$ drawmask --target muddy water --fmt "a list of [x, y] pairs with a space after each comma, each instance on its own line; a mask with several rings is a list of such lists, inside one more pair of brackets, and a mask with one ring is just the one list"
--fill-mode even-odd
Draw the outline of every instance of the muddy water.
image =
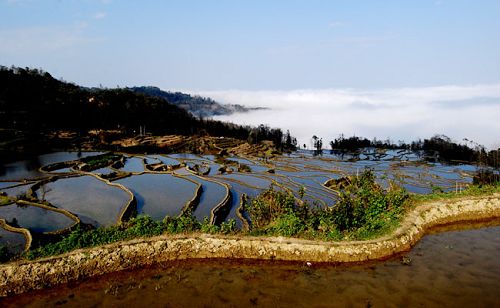
[[410, 306], [435, 307], [500, 307], [500, 226], [472, 230], [444, 232], [427, 236], [403, 258], [411, 261], [409, 265], [404, 265], [400, 256], [388, 261], [354, 266], [344, 266], [288, 263], [237, 261], [220, 260], [216, 261], [195, 261], [168, 263], [157, 267], [119, 273], [59, 287], [42, 292], [34, 292], [6, 299], [2, 305], [6, 307], [22, 306], [39, 307], [62, 305], [70, 307], [87, 306], [110, 306], [123, 307], [127, 306], [206, 307], [244, 307], [248, 306], [303, 307], [406, 307]]

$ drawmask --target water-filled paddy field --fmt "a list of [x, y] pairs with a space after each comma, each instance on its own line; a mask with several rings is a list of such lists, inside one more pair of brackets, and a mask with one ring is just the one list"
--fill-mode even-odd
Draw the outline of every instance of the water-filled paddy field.
[[499, 284], [500, 274], [500, 222], [496, 221], [493, 226], [475, 225], [473, 229], [456, 231], [444, 230], [424, 237], [409, 253], [388, 260], [349, 266], [328, 264], [287, 263], [266, 261], [218, 260], [195, 260], [166, 263], [154, 267], [116, 273], [4, 299], [3, 307], [42, 307], [62, 305], [75, 306], [117, 306], [220, 307], [232, 306], [243, 307], [251, 306], [276, 307], [480, 307], [498, 307], [500, 300]]
[[[213, 155], [179, 154], [161, 155], [115, 155], [108, 162], [99, 152], [57, 152], [41, 155], [28, 160], [9, 163], [0, 167], [0, 193], [16, 199], [26, 199], [47, 205], [43, 208], [12, 203], [0, 207], [0, 219], [5, 219], [9, 225], [26, 229], [33, 233], [40, 233], [64, 230], [74, 223], [70, 216], [61, 214], [61, 210], [74, 215], [83, 223], [97, 227], [113, 225], [130, 216], [145, 214], [156, 220], [161, 220], [168, 216], [177, 216], [189, 209], [200, 222], [206, 218], [213, 222], [219, 222], [235, 219], [237, 227], [243, 227], [242, 216], [236, 214], [243, 194], [252, 197], [270, 187], [279, 190], [287, 190], [298, 196], [299, 189], [304, 188], [303, 200], [314, 206], [331, 206], [335, 204], [337, 193], [323, 185], [327, 180], [360, 173], [364, 168], [372, 168], [380, 185], [387, 186], [390, 180], [406, 188], [409, 192], [423, 194], [438, 190], [455, 190], [462, 189], [472, 182], [472, 176], [477, 167], [470, 165], [448, 165], [424, 162], [415, 153], [400, 151], [386, 151], [382, 153], [367, 149], [361, 155], [339, 155], [326, 152], [321, 156], [313, 156], [310, 152], [302, 151], [269, 159], [250, 157], [227, 156], [221, 159]], [[0, 245], [19, 247], [19, 235], [2, 229]]]

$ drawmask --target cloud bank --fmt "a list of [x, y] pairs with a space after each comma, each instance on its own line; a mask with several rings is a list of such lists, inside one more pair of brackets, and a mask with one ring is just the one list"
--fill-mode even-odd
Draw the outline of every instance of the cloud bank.
[[473, 140], [490, 148], [500, 147], [500, 84], [464, 86], [446, 86], [411, 88], [399, 88], [375, 90], [343, 89], [312, 89], [281, 91], [244, 91], [238, 90], [216, 91], [200, 91], [195, 94], [213, 98], [219, 102], [272, 108], [267, 110], [216, 117], [216, 119], [242, 124], [254, 125], [263, 124], [290, 130], [292, 134], [298, 138], [300, 144], [310, 145], [312, 135], [321, 136], [326, 144], [341, 134], [362, 136], [372, 138], [410, 141], [415, 139], [431, 137], [435, 134], [444, 134], [461, 143], [464, 137]]

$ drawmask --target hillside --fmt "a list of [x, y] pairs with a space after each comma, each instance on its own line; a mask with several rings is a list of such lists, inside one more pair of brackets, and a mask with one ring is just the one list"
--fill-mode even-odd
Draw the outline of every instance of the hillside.
[[264, 108], [250, 108], [236, 104], [222, 104], [217, 102], [212, 99], [199, 96], [193, 96], [185, 93], [164, 91], [157, 87], [149, 86], [142, 86], [140, 87], [133, 87], [129, 89], [137, 93], [145, 94], [151, 96], [161, 98], [172, 104], [182, 108], [197, 117], [209, 117], [217, 115], [228, 115], [237, 112], [247, 112], [253, 110], [258, 110]]
[[190, 135], [203, 132], [216, 136], [225, 136], [246, 139], [252, 128], [214, 121], [201, 121], [183, 109], [164, 100], [159, 98], [134, 92], [127, 89], [89, 89], [55, 79], [47, 72], [40, 71], [36, 69], [12, 68], [1, 67], [0, 72], [0, 127], [3, 128], [33, 131], [38, 130], [69, 129], [81, 131], [86, 131], [92, 129], [118, 129], [125, 132], [139, 131], [139, 127], [146, 127], [147, 132], [157, 134], [173, 134]]
[[[243, 126], [209, 119], [199, 119], [184, 109], [161, 98], [134, 92], [128, 89], [110, 89], [86, 88], [53, 78], [49, 73], [35, 69], [0, 67], [0, 156], [11, 155], [31, 150], [40, 151], [42, 147], [54, 147], [50, 143], [57, 139], [57, 146], [62, 148], [79, 147], [88, 139], [95, 140], [102, 146], [110, 146], [112, 140], [105, 136], [115, 136], [121, 138], [148, 135], [160, 136], [167, 135], [225, 137], [232, 138], [257, 144], [264, 140], [271, 140], [278, 149], [293, 148], [289, 134], [284, 134], [281, 130], [262, 125], [258, 127]], [[62, 131], [71, 138], [52, 138], [61, 135]], [[113, 131], [113, 133], [95, 134], [94, 131]]]

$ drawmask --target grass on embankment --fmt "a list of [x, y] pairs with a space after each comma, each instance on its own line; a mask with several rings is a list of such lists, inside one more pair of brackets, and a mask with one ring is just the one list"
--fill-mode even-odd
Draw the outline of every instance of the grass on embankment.
[[[249, 231], [237, 231], [234, 219], [219, 226], [211, 225], [207, 219], [200, 223], [192, 216], [168, 217], [162, 221], [155, 221], [147, 216], [139, 216], [122, 225], [92, 229], [78, 228], [60, 240], [29, 251], [26, 255], [28, 260], [60, 254], [81, 248], [98, 246], [140, 237], [147, 237], [165, 234], [193, 233], [231, 234], [261, 236], [281, 236], [332, 241], [373, 239], [393, 232], [400, 224], [407, 211], [422, 203], [429, 201], [488, 195], [500, 192], [500, 185], [472, 186], [460, 192], [438, 193], [427, 195], [410, 195], [404, 189], [392, 184], [387, 191], [376, 184], [372, 170], [366, 170], [358, 176], [346, 179], [348, 184], [339, 188], [339, 199], [334, 206], [326, 208], [314, 207], [298, 200], [290, 193], [269, 189], [247, 203], [246, 208], [250, 216], [252, 225]], [[304, 190], [298, 194], [303, 196]]]
[[79, 227], [57, 242], [47, 244], [43, 246], [29, 251], [25, 256], [31, 260], [38, 258], [61, 254], [67, 252], [78, 249], [88, 247], [93, 247], [136, 238], [156, 236], [167, 233], [167, 234], [190, 233], [196, 232], [209, 233], [217, 233], [226, 234], [235, 232], [235, 221], [231, 220], [223, 223], [219, 226], [211, 225], [207, 218], [201, 224], [192, 216], [187, 215], [179, 217], [168, 217], [161, 221], [154, 221], [150, 216], [140, 216], [132, 219], [128, 222], [120, 225], [86, 230]]
[[491, 195], [496, 193], [500, 193], [500, 185], [472, 185], [465, 189], [458, 191], [440, 192], [436, 192], [431, 194], [423, 195], [412, 195], [412, 203], [417, 204], [430, 201], [447, 200], [459, 198], [480, 196]]

